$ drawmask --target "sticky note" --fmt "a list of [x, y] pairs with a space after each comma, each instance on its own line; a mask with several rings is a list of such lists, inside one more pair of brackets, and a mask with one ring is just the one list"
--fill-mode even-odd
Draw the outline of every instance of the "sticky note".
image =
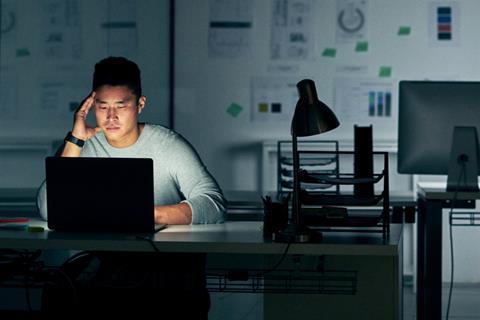
[[336, 49], [334, 48], [325, 48], [322, 54], [322, 56], [327, 57], [332, 57], [332, 58], [336, 56]]
[[358, 42], [357, 42], [356, 46], [355, 51], [360, 52], [364, 52], [368, 51], [368, 42], [366, 41], [360, 41]]
[[232, 117], [236, 117], [240, 114], [243, 109], [240, 105], [236, 103], [232, 103], [227, 109], [227, 113], [231, 115]]
[[30, 56], [30, 50], [29, 52], [28, 48], [17, 48], [16, 51], [16, 55], [17, 57], [21, 57]]
[[262, 113], [267, 113], [269, 109], [269, 107], [268, 103], [259, 103], [258, 106], [258, 111]]
[[43, 232], [44, 230], [44, 228], [40, 226], [28, 226], [27, 231], [30, 232]]
[[392, 72], [392, 68], [388, 66], [381, 66], [379, 70], [379, 77], [390, 77]]
[[401, 36], [411, 35], [410, 34], [411, 28], [408, 26], [400, 26], [398, 31], [398, 35]]

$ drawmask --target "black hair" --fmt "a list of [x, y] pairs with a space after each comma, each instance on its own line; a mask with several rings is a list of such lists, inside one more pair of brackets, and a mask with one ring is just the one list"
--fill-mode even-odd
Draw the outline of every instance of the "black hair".
[[126, 86], [131, 89], [138, 99], [142, 94], [140, 70], [136, 63], [123, 57], [108, 57], [96, 63], [93, 76], [92, 89], [94, 91], [103, 85], [118, 86]]

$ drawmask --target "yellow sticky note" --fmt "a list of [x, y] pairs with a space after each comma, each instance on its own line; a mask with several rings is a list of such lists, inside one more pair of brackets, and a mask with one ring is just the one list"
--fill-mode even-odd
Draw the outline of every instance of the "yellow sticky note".
[[44, 232], [44, 228], [40, 226], [28, 226], [27, 229], [28, 232]]
[[258, 111], [262, 113], [267, 113], [269, 109], [269, 107], [268, 103], [259, 103], [258, 106]]

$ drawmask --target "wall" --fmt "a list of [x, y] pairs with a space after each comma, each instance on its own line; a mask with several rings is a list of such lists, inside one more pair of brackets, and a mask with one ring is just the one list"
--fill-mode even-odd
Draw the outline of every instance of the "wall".
[[[209, 169], [225, 190], [250, 190], [265, 191], [262, 181], [262, 145], [269, 141], [289, 138], [291, 113], [271, 120], [252, 121], [258, 114], [256, 93], [262, 85], [270, 86], [270, 102], [277, 98], [287, 103], [282, 106], [292, 109], [295, 102], [291, 94], [296, 82], [308, 77], [315, 81], [320, 99], [332, 107], [341, 122], [340, 128], [312, 139], [338, 139], [342, 149], [352, 148], [353, 124], [373, 125], [375, 149], [388, 149], [391, 153], [391, 191], [413, 190], [412, 176], [396, 174], [397, 122], [398, 107], [397, 98], [398, 81], [405, 79], [415, 79], [480, 80], [480, 43], [477, 36], [479, 1], [472, 0], [454, 1], [382, 0], [270, 1], [214, 1], [178, 0], [176, 4], [175, 29], [175, 100], [174, 127], [194, 145]], [[287, 3], [289, 10], [304, 9], [304, 23], [312, 23], [311, 33], [306, 35], [311, 44], [311, 55], [304, 59], [273, 59], [271, 50], [272, 24], [279, 18], [272, 13]], [[212, 51], [212, 38], [217, 40], [221, 31], [228, 35], [227, 29], [219, 30], [213, 27], [217, 17], [222, 16], [231, 21], [236, 19], [212, 8], [211, 3], [226, 9], [229, 2], [237, 5], [236, 10], [251, 18], [243, 19], [252, 24], [243, 30], [235, 30], [251, 48], [245, 49], [241, 42], [231, 41], [232, 48], [237, 47], [237, 54], [221, 54]], [[354, 91], [370, 87], [386, 89], [391, 93], [391, 113], [389, 117], [368, 118], [364, 115], [367, 109], [355, 110], [356, 106], [366, 109], [365, 96]], [[350, 2], [356, 3], [366, 15], [364, 32], [348, 40], [339, 33], [338, 18], [342, 8], [347, 8]], [[452, 23], [453, 37], [451, 42], [435, 41], [435, 4], [451, 6], [454, 19]], [[472, 253], [470, 244], [478, 240], [477, 233], [464, 237], [460, 230], [462, 246], [456, 253], [457, 261], [469, 261], [470, 266], [480, 263], [480, 256]], [[479, 282], [480, 273], [462, 269], [456, 276], [456, 281]], [[413, 239], [409, 238], [410, 246], [406, 246], [406, 261], [413, 261]], [[444, 245], [445, 268], [444, 281], [448, 281], [448, 245]], [[282, 80], [288, 93], [273, 88], [282, 85]], [[245, 7], [252, 6], [250, 15]], [[224, 45], [230, 39], [226, 35]], [[411, 264], [405, 270], [413, 270]]]
[[[255, 105], [252, 107], [255, 79], [265, 77], [273, 81], [286, 78], [293, 84], [304, 78], [315, 79], [319, 97], [337, 113], [342, 126], [330, 133], [312, 138], [319, 139], [340, 139], [346, 146], [351, 145], [354, 124], [374, 125], [374, 138], [377, 146], [388, 144], [396, 150], [397, 130], [397, 91], [398, 81], [404, 79], [457, 79], [472, 80], [479, 79], [480, 67], [476, 58], [480, 51], [474, 28], [476, 24], [474, 12], [480, 8], [480, 3], [473, 1], [453, 1], [456, 16], [459, 20], [458, 27], [454, 23], [455, 39], [449, 46], [431, 43], [429, 32], [430, 1], [383, 1], [377, 0], [363, 1], [367, 18], [365, 37], [345, 42], [337, 40], [337, 6], [348, 1], [300, 1], [310, 5], [313, 20], [310, 39], [313, 43], [312, 53], [307, 59], [272, 59], [270, 50], [273, 1], [252, 1], [250, 53], [232, 58], [214, 56], [209, 50], [209, 38], [212, 34], [210, 26], [212, 8], [206, 4], [226, 2], [181, 0], [176, 2], [175, 122], [174, 126], [196, 146], [204, 160], [226, 189], [261, 189], [259, 181], [255, 178], [260, 166], [259, 154], [262, 140], [289, 139], [290, 118], [288, 114], [279, 121], [253, 121]], [[392, 112], [390, 117], [378, 118], [355, 117], [356, 113], [347, 110], [358, 96], [346, 97], [352, 91], [344, 90], [345, 95], [335, 94], [350, 86], [349, 81], [368, 86], [368, 82], [384, 83], [391, 90]], [[238, 117], [231, 116], [227, 111], [233, 102], [243, 108]], [[409, 27], [409, 35], [398, 35], [401, 26]], [[329, 57], [325, 51], [328, 47], [336, 50], [335, 57]], [[365, 40], [368, 47], [366, 52], [356, 48]], [[363, 108], [363, 100], [358, 100], [359, 108]]]
[[[71, 127], [73, 119], [73, 111], [91, 90], [91, 78], [95, 62], [107, 56], [123, 55], [137, 62], [142, 72], [143, 90], [147, 98], [147, 106], [141, 117], [145, 121], [168, 125], [169, 110], [168, 106], [169, 52], [169, 1], [137, 0], [41, 0], [1, 0], [2, 22], [0, 61], [0, 169], [0, 187], [6, 188], [19, 187], [37, 187], [44, 177], [43, 160], [46, 155], [51, 154], [51, 145], [53, 140], [62, 140]], [[94, 125], [93, 118], [90, 114], [89, 122]]]

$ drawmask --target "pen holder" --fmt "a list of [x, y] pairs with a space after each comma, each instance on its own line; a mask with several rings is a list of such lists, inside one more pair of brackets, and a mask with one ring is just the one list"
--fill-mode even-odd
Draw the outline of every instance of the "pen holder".
[[265, 198], [267, 199], [262, 198], [264, 203], [264, 209], [263, 232], [263, 236], [267, 238], [271, 238], [273, 233], [274, 233], [285, 228], [288, 222], [288, 198], [283, 198], [281, 202], [272, 202], [269, 196]]

